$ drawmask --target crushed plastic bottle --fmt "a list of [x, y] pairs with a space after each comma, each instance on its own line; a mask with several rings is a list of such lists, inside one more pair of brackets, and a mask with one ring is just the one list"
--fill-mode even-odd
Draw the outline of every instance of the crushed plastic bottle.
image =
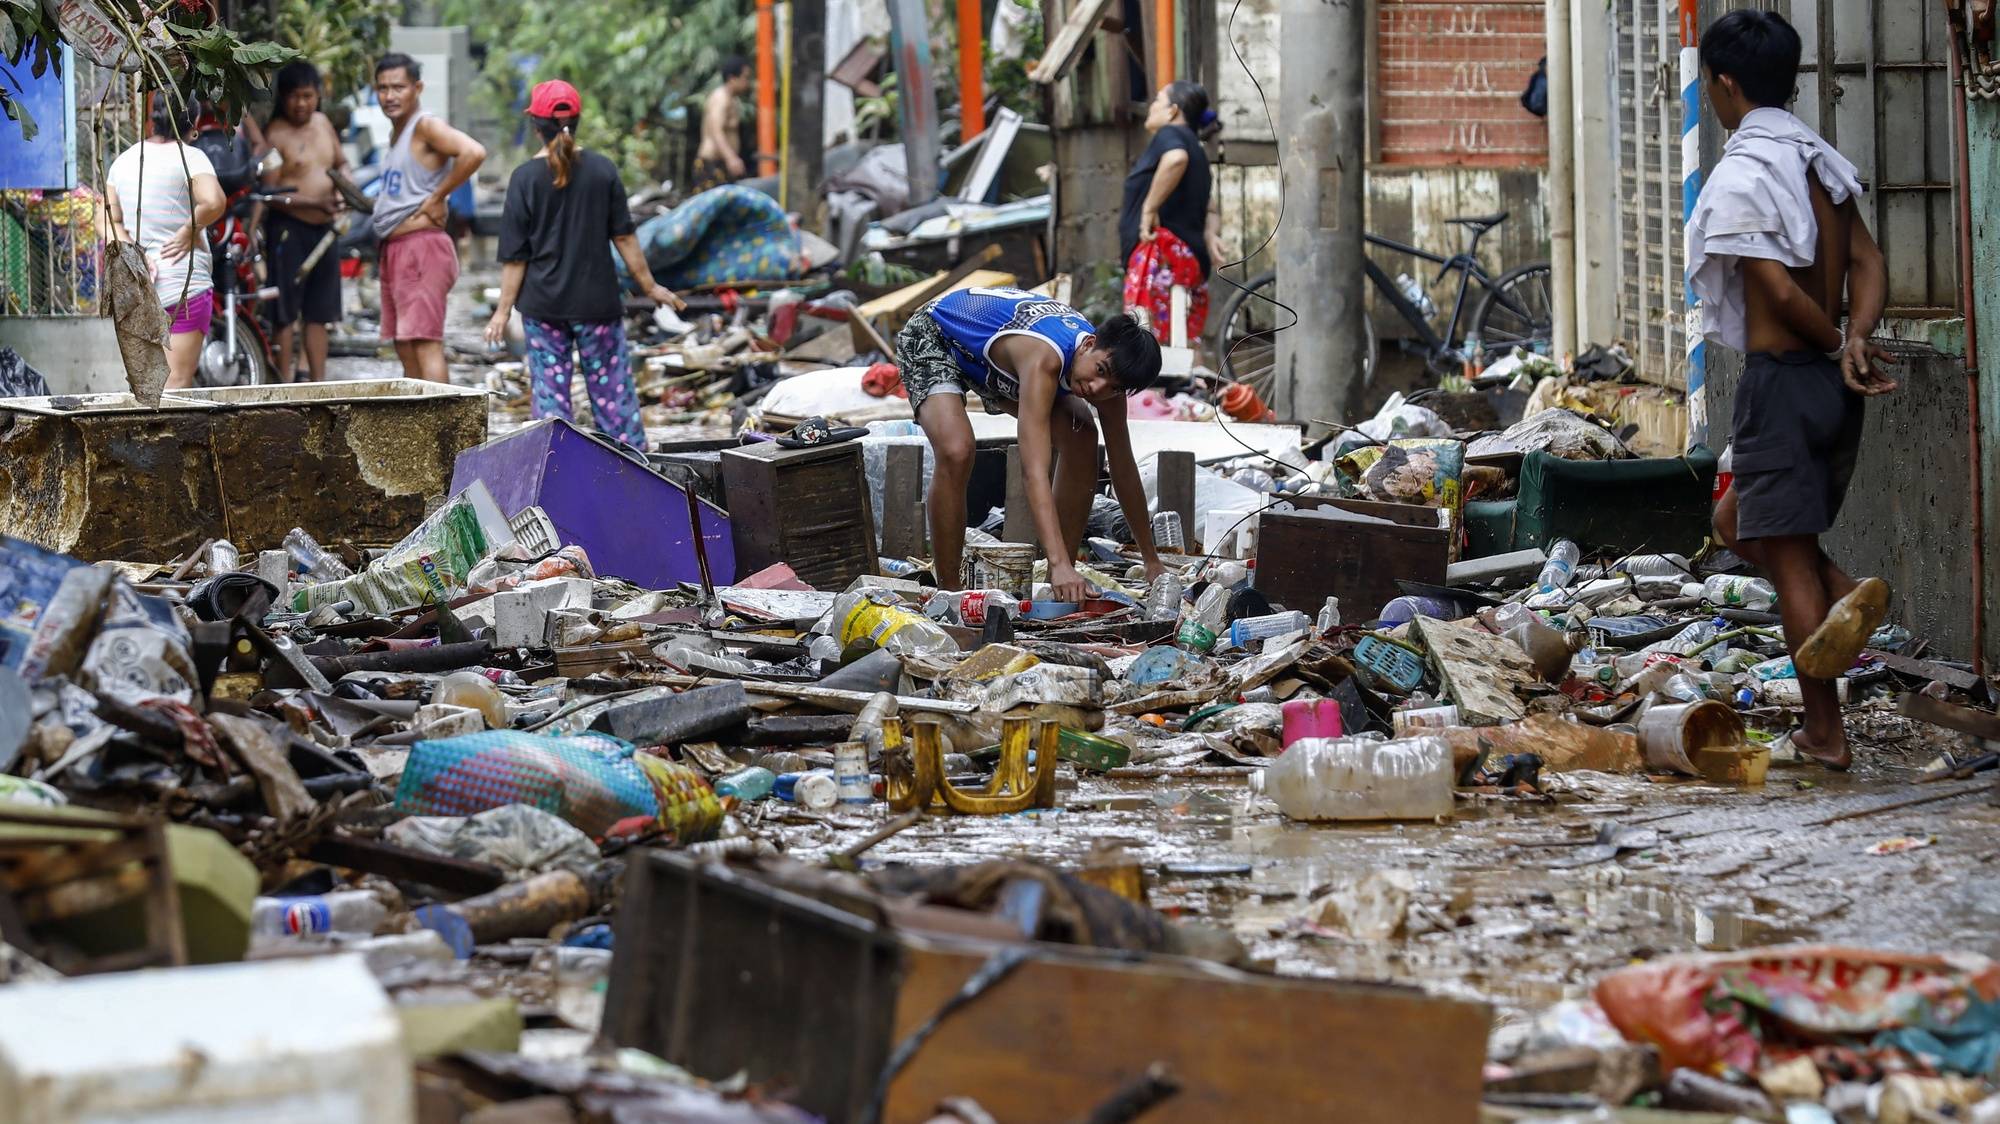
[[344, 890], [321, 895], [255, 898], [250, 925], [254, 933], [275, 936], [322, 934], [332, 932], [372, 934], [388, 915], [388, 908], [374, 893], [364, 890]]
[[1249, 648], [1253, 643], [1273, 637], [1306, 631], [1310, 622], [1303, 612], [1291, 611], [1255, 617], [1240, 618], [1229, 625], [1228, 632], [1230, 643], [1237, 648]]
[[1440, 599], [1405, 595], [1396, 598], [1385, 604], [1378, 619], [1385, 625], [1394, 625], [1406, 623], [1420, 616], [1443, 620], [1457, 619], [1461, 615], [1453, 602]]
[[1296, 820], [1351, 820], [1430, 819], [1451, 814], [1453, 807], [1453, 767], [1449, 746], [1442, 738], [1426, 736], [1387, 741], [1371, 737], [1307, 738], [1289, 745], [1268, 768], [1253, 776], [1253, 784], [1276, 803], [1286, 817]]
[[1143, 604], [1143, 611], [1146, 619], [1156, 621], [1178, 618], [1182, 610], [1185, 592], [1180, 574], [1170, 571], [1153, 580]]
[[295, 527], [284, 537], [283, 546], [293, 561], [295, 570], [302, 577], [314, 582], [334, 581], [352, 577], [353, 573], [338, 557], [326, 550], [301, 528]]
[[1188, 651], [1204, 655], [1213, 649], [1224, 625], [1230, 591], [1219, 582], [1211, 582], [1204, 590], [1191, 613], [1185, 617], [1176, 637], [1178, 645]]
[[1580, 550], [1575, 542], [1568, 540], [1560, 540], [1550, 549], [1548, 559], [1537, 578], [1538, 591], [1545, 594], [1568, 587], [1580, 557]]
[[818, 628], [836, 638], [843, 651], [858, 641], [867, 641], [902, 656], [958, 657], [960, 650], [955, 640], [936, 623], [903, 607], [895, 594], [881, 590], [862, 589], [841, 594]]
[[1722, 607], [1762, 611], [1767, 611], [1775, 607], [1777, 600], [1775, 588], [1768, 580], [1754, 576], [1717, 574], [1706, 579], [1702, 586], [1700, 595], [1706, 603]]

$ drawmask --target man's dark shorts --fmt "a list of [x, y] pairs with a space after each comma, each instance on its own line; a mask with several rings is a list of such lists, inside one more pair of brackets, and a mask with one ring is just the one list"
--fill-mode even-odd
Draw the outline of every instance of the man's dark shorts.
[[265, 232], [268, 283], [278, 288], [278, 298], [268, 311], [271, 324], [279, 329], [302, 320], [309, 323], [332, 324], [341, 321], [341, 294], [338, 251], [331, 246], [302, 280], [297, 277], [298, 271], [333, 227], [325, 224], [311, 224], [274, 210], [267, 214]]
[[[926, 312], [915, 313], [897, 335], [896, 348], [901, 378], [909, 396], [913, 414], [920, 418], [923, 403], [933, 394], [949, 394], [964, 398], [971, 382], [958, 364], [940, 325]], [[983, 408], [987, 414], [1003, 413], [995, 396], [983, 389], [980, 393]]]
[[1822, 534], [1833, 525], [1853, 474], [1861, 442], [1865, 399], [1844, 385], [1838, 362], [1811, 352], [1755, 353], [1749, 355], [1734, 398], [1731, 463], [1738, 506], [1737, 535], [1743, 539]]

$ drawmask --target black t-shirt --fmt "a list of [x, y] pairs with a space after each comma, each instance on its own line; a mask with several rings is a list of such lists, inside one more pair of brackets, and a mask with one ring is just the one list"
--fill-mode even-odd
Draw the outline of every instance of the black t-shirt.
[[509, 181], [499, 237], [499, 257], [502, 262], [525, 262], [528, 267], [517, 305], [523, 316], [552, 321], [600, 321], [620, 319], [624, 311], [609, 239], [635, 231], [624, 186], [612, 161], [597, 153], [579, 150], [566, 188], [556, 189], [547, 159], [531, 159], [515, 169]]
[[1126, 178], [1120, 218], [1121, 266], [1128, 262], [1138, 245], [1141, 211], [1163, 154], [1178, 148], [1188, 152], [1188, 163], [1181, 179], [1160, 207], [1160, 224], [1175, 234], [1193, 251], [1205, 278], [1212, 268], [1204, 236], [1211, 191], [1210, 165], [1194, 131], [1182, 125], [1169, 125], [1159, 130]]

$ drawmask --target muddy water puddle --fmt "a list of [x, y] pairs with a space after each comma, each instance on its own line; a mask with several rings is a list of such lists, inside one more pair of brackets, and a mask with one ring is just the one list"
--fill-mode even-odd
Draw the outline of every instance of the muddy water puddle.
[[[1230, 929], [1253, 955], [1282, 973], [1402, 981], [1493, 1002], [1502, 1020], [1518, 1019], [1561, 999], [1583, 997], [1603, 973], [1637, 959], [1675, 953], [1736, 950], [1804, 941], [1834, 941], [1921, 950], [1959, 949], [2000, 956], [2000, 881], [1983, 875], [2000, 855], [2000, 810], [1981, 799], [1824, 824], [1829, 816], [1909, 797], [1908, 770], [1890, 766], [1844, 776], [1803, 769], [1774, 770], [1768, 786], [1751, 791], [1580, 773], [1551, 780], [1561, 802], [1553, 805], [1486, 798], [1460, 803], [1450, 823], [1301, 824], [1288, 821], [1241, 783], [1084, 780], [1062, 791], [1063, 809], [1017, 816], [929, 820], [875, 848], [874, 860], [932, 864], [1024, 857], [1070, 867], [1122, 859], [1145, 869], [1150, 903], [1176, 918]], [[1386, 871], [1409, 882], [1404, 929], [1387, 939], [1356, 936], [1326, 914], [1326, 900]], [[1936, 845], [1879, 858], [1864, 852], [1873, 840], [1914, 833], [1936, 834]], [[851, 843], [860, 830], [827, 830], [792, 842], [805, 855]]]

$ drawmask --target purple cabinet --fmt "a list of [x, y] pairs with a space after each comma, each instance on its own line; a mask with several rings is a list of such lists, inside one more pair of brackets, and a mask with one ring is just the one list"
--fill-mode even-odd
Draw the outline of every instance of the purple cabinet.
[[[583, 547], [599, 575], [618, 577], [647, 588], [664, 588], [680, 582], [699, 583], [700, 577], [685, 492], [662, 476], [564, 420], [545, 419], [457, 455], [451, 487], [454, 493], [476, 480], [482, 481], [509, 519], [528, 506], [541, 506], [566, 542]], [[701, 530], [713, 582], [719, 586], [735, 581], [736, 573], [730, 516], [710, 503], [697, 499]]]

